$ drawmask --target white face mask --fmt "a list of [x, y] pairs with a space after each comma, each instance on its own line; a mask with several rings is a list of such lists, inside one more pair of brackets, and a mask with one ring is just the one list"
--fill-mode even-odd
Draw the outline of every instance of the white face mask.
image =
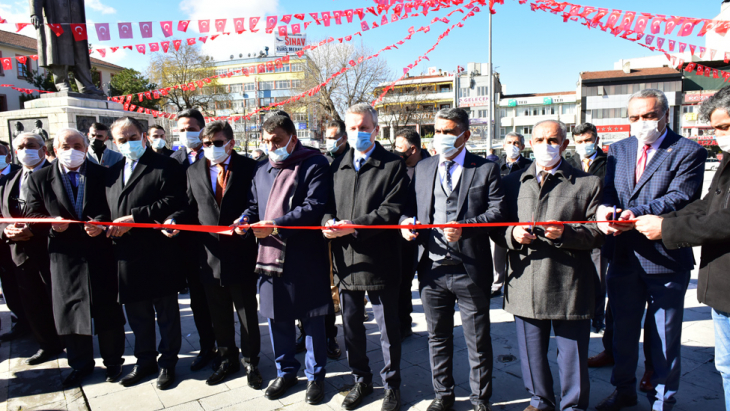
[[653, 144], [661, 135], [658, 129], [658, 122], [665, 116], [663, 116], [657, 120], [653, 120], [637, 121], [630, 124], [631, 130], [631, 134], [637, 138], [641, 144]]
[[719, 146], [723, 152], [730, 152], [730, 135], [720, 136], [715, 135], [715, 139]]
[[520, 148], [517, 146], [510, 144], [504, 147], [505, 152], [507, 157], [511, 159], [517, 159], [520, 155]]
[[581, 159], [584, 159], [592, 156], [596, 151], [596, 144], [594, 143], [584, 143], [582, 144], [576, 144], [575, 148]]
[[76, 169], [82, 165], [86, 158], [86, 153], [82, 151], [73, 149], [67, 150], [59, 150], [57, 156], [60, 163], [64, 166], [69, 169]]
[[153, 149], [161, 149], [165, 147], [166, 145], [166, 143], [164, 139], [160, 138], [153, 138], [151, 145]]
[[39, 154], [40, 150], [32, 149], [23, 149], [21, 150], [17, 150], [16, 154], [19, 162], [25, 166], [29, 167], [37, 165], [40, 161], [40, 156]]
[[455, 146], [456, 142], [465, 132], [463, 132], [458, 136], [439, 134], [434, 134], [433, 145], [435, 150], [441, 155], [446, 158], [449, 158], [455, 155], [464, 145], [464, 143], [458, 147]]
[[556, 165], [560, 160], [560, 145], [553, 145], [546, 143], [536, 144], [532, 146], [535, 157], [536, 163], [542, 167], [552, 167]]
[[221, 147], [212, 146], [208, 147], [203, 147], [204, 155], [212, 164], [219, 164], [225, 161], [230, 155], [226, 152], [226, 147], [228, 144]]
[[202, 143], [199, 137], [200, 132], [198, 131], [192, 132], [194, 131], [184, 131], [180, 133], [180, 143], [186, 147], [190, 149], [197, 147]]

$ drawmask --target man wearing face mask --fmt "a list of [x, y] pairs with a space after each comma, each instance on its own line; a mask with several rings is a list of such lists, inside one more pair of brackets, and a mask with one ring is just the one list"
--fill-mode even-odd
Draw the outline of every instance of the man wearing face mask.
[[[525, 410], [588, 410], [589, 380], [587, 361], [591, 321], [594, 310], [595, 283], [597, 279], [590, 252], [603, 244], [604, 237], [595, 224], [562, 224], [561, 221], [593, 221], [602, 196], [602, 183], [600, 179], [573, 167], [560, 157], [568, 145], [566, 125], [559, 121], [547, 120], [537, 123], [533, 128], [531, 143], [536, 161], [524, 171], [508, 175], [504, 180], [507, 221], [524, 222], [556, 222], [539, 226], [513, 226], [500, 230], [504, 236], [494, 238], [508, 248], [509, 270], [505, 285], [504, 309], [515, 316], [523, 382], [531, 395], [530, 406]], [[547, 352], [552, 329], [557, 343], [560, 384], [562, 392], [561, 403], [557, 405]]]
[[[455, 384], [453, 374], [453, 335], [455, 304], [459, 305], [466, 344], [468, 348], [470, 398], [474, 411], [489, 411], [492, 391], [492, 349], [489, 314], [492, 261], [489, 239], [490, 228], [454, 228], [419, 230], [405, 228], [400, 232], [404, 239], [418, 243], [419, 249], [418, 268], [421, 296], [428, 327], [430, 363], [435, 397], [427, 411], [448, 411], [453, 407], [455, 400]], [[462, 109], [441, 109], [435, 116], [434, 146], [439, 154], [417, 164], [414, 181], [410, 184], [407, 206], [400, 220], [402, 225], [415, 227], [419, 224], [462, 224], [499, 222], [503, 220], [503, 193], [496, 164], [469, 152], [464, 145], [470, 137], [468, 113]]]
[[158, 154], [170, 157], [174, 152], [174, 151], [166, 147], [166, 135], [165, 129], [159, 125], [152, 125], [148, 130], [147, 138], [151, 148]]
[[400, 367], [401, 347], [398, 308], [399, 287], [401, 280], [401, 255], [399, 233], [394, 230], [360, 230], [337, 228], [343, 224], [374, 225], [396, 224], [401, 214], [408, 182], [405, 165], [400, 157], [385, 150], [375, 139], [379, 131], [377, 112], [368, 103], [359, 103], [347, 109], [346, 118], [348, 142], [353, 149], [332, 163], [334, 196], [330, 198], [322, 223], [324, 236], [332, 241], [332, 256], [336, 280], [339, 284], [344, 336], [348, 360], [355, 382], [341, 406], [348, 411], [357, 408], [366, 396], [373, 392], [372, 374], [366, 352], [366, 331], [363, 321], [364, 306], [362, 302], [367, 292], [380, 333], [384, 364], [381, 375], [385, 390], [382, 411], [400, 410]]
[[326, 157], [331, 164], [335, 160], [349, 151], [350, 147], [349, 143], [347, 141], [347, 135], [345, 125], [345, 123], [340, 120], [333, 120], [328, 125], [325, 136]]
[[[199, 233], [187, 232], [172, 234], [166, 230], [161, 233], [170, 238], [174, 248], [182, 251], [182, 255], [176, 260], [177, 268], [187, 280], [187, 287], [190, 297], [190, 304], [199, 338], [199, 353], [189, 368], [194, 372], [202, 369], [216, 356], [215, 337], [211, 315], [196, 256], [200, 239]], [[170, 156], [181, 164], [180, 171], [182, 175], [181, 184], [185, 187], [187, 169], [198, 161], [204, 161], [203, 146], [200, 136], [200, 132], [205, 126], [205, 118], [197, 109], [188, 109], [177, 114], [177, 125], [180, 135], [180, 141], [183, 146]]]
[[[169, 388], [175, 379], [175, 368], [181, 346], [181, 330], [177, 291], [183, 287], [184, 277], [168, 259], [159, 256], [180, 256], [180, 251], [173, 248], [171, 242], [163, 241], [158, 230], [111, 226], [106, 231], [107, 237], [112, 238], [119, 279], [118, 301], [124, 306], [129, 324], [135, 336], [134, 354], [138, 361], [132, 371], [119, 382], [125, 386], [135, 385], [149, 375], [159, 372], [156, 388], [163, 390]], [[177, 162], [170, 158], [156, 154], [147, 147], [143, 126], [132, 117], [121, 117], [112, 124], [111, 130], [115, 143], [125, 158], [110, 168], [107, 174], [106, 196], [111, 218], [114, 222], [127, 223], [148, 223], [163, 222], [169, 216], [183, 207], [185, 184]], [[155, 321], [160, 331], [160, 345], [156, 348]]]
[[[125, 320], [121, 305], [117, 301], [118, 284], [111, 240], [105, 237], [101, 227], [89, 224], [58, 223], [54, 224], [32, 224], [33, 228], [48, 231], [53, 310], [56, 327], [63, 340], [72, 371], [63, 381], [63, 387], [75, 386], [94, 371], [93, 334], [97, 334], [100, 353], [106, 367], [106, 381], [113, 382], [121, 375], [125, 342], [124, 326]], [[109, 213], [105, 195], [106, 168], [88, 161], [86, 154], [88, 143], [84, 135], [75, 129], [61, 129], [54, 138], [58, 162], [35, 173], [29, 182], [27, 216], [34, 218], [54, 218], [58, 219], [108, 221]]]
[[668, 249], [661, 241], [650, 240], [634, 229], [633, 220], [645, 214], [657, 215], [677, 211], [700, 197], [707, 151], [696, 143], [680, 136], [669, 129], [669, 104], [662, 90], [646, 89], [631, 96], [627, 105], [632, 136], [609, 146], [603, 204], [597, 215], [598, 220], [611, 220], [616, 206], [616, 223], [598, 225], [605, 234], [622, 236], [613, 243], [613, 254], [609, 256], [611, 262], [607, 274], [607, 286], [610, 309], [615, 323], [613, 345], [615, 363], [611, 382], [617, 389], [597, 406], [600, 411], [616, 410], [637, 404], [636, 373], [642, 319], [647, 305], [645, 327], [650, 338], [653, 373], [650, 381], [654, 388], [646, 394], [654, 410], [670, 410], [676, 402], [675, 395], [679, 387], [681, 355], [680, 355], [684, 300], [694, 262], [692, 248]]
[[110, 139], [109, 128], [105, 125], [101, 123], [93, 123], [89, 129], [88, 137], [91, 144], [90, 150], [87, 151], [87, 156], [90, 161], [96, 164], [102, 165], [108, 168], [123, 159], [123, 156], [118, 152], [108, 149], [106, 142]]
[[251, 154], [251, 158], [256, 161], [259, 162], [267, 161], [268, 159], [267, 155], [265, 154], [264, 150], [260, 149], [254, 149]]
[[[206, 383], [210, 385], [220, 384], [230, 375], [239, 371], [240, 365], [236, 343], [233, 312], [234, 307], [240, 323], [241, 348], [249, 386], [255, 389], [261, 388], [262, 378], [258, 368], [260, 345], [257, 310], [256, 285], [258, 277], [254, 271], [256, 262], [257, 248], [254, 236], [230, 236], [206, 233], [199, 236], [197, 265], [201, 266], [201, 275], [209, 306], [221, 361]], [[205, 159], [194, 163], [187, 171], [187, 207], [173, 215], [166, 223], [171, 224], [173, 220], [180, 223], [224, 226], [239, 218], [248, 205], [248, 198], [254, 174], [258, 166], [256, 161], [237, 154], [234, 149], [235, 143], [232, 127], [226, 121], [215, 121], [206, 125], [201, 134]]]
[[296, 319], [301, 320], [306, 336], [305, 374], [308, 381], [305, 397], [307, 403], [316, 404], [324, 398], [327, 355], [324, 317], [334, 311], [329, 286], [329, 267], [326, 242], [321, 233], [309, 230], [287, 229], [288, 226], [313, 226], [321, 223], [331, 188], [331, 174], [328, 162], [318, 150], [306, 148], [298, 141], [294, 124], [287, 116], [275, 115], [264, 121], [262, 143], [268, 146], [269, 161], [258, 166], [249, 195], [249, 205], [242, 217], [235, 220], [236, 234], [243, 235], [250, 229], [258, 240], [258, 252], [255, 272], [261, 275], [258, 283], [261, 315], [269, 319], [269, 327], [278, 376], [265, 391], [266, 399], [277, 400], [298, 382], [297, 375], [301, 365], [296, 358]]

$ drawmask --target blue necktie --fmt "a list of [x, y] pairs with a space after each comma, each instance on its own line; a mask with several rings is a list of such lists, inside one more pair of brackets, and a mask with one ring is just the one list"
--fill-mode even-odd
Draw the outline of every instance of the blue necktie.
[[359, 171], [362, 167], [363, 163], [365, 162], [365, 158], [360, 158], [356, 160], [356, 171]]
[[70, 181], [73, 188], [78, 188], [78, 182], [77, 180], [78, 172], [74, 171], [69, 171], [68, 173], [68, 177]]
[[452, 180], [451, 169], [454, 164], [454, 161], [448, 161], [450, 160], [444, 161], [444, 162], [446, 170], [445, 177], [445, 187], [447, 195], [451, 194], [453, 190]]

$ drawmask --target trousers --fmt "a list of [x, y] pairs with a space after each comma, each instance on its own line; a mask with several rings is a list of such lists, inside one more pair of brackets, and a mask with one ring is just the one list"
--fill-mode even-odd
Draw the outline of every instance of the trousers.
[[[144, 367], [159, 367], [173, 370], [177, 363], [182, 341], [180, 317], [177, 294], [167, 296], [151, 300], [125, 304], [125, 308], [128, 322], [135, 336], [134, 354], [137, 359], [137, 365]], [[157, 324], [160, 331], [160, 343], [156, 350], [155, 313], [157, 317]], [[160, 355], [157, 360], [158, 350]]]

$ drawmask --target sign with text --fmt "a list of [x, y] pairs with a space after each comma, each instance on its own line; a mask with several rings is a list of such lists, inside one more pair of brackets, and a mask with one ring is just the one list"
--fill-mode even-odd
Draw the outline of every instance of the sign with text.
[[596, 126], [598, 134], [603, 133], [618, 133], [623, 132], [630, 133], [630, 125], [610, 125], [600, 126], [598, 125]]
[[684, 102], [687, 103], [700, 103], [710, 98], [714, 93], [703, 93], [699, 94], [685, 94], [684, 97]]
[[489, 101], [488, 96], [480, 96], [478, 97], [465, 97], [459, 98], [459, 107], [466, 107], [485, 106], [489, 106]]
[[275, 37], [275, 52], [277, 55], [294, 54], [300, 51], [302, 51], [306, 43], [306, 35], [300, 34], [291, 34], [284, 37], [277, 35]]

